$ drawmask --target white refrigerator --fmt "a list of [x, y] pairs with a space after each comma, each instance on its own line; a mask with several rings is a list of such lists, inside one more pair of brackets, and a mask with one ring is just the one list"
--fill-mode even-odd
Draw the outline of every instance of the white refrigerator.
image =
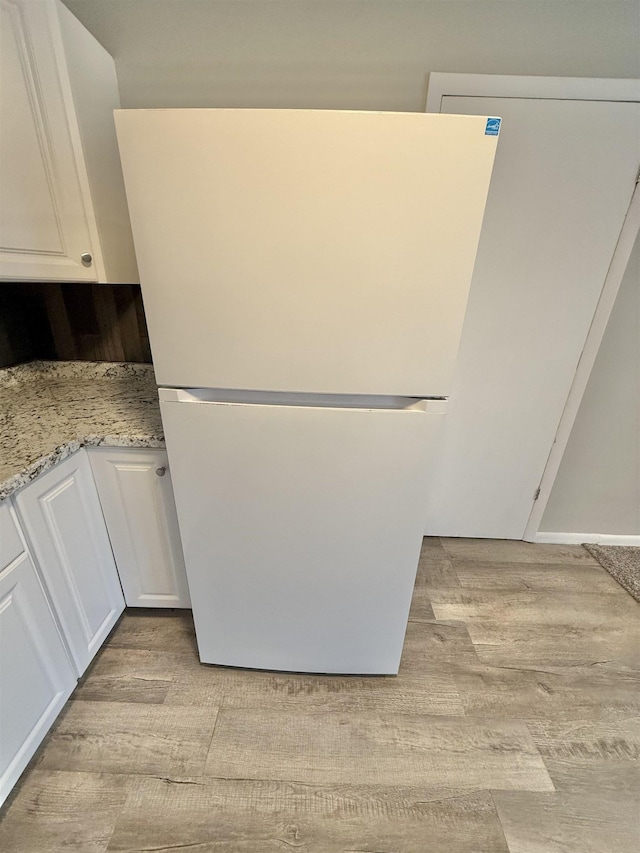
[[201, 662], [289, 671], [384, 674], [398, 671], [423, 532], [429, 465], [445, 412], [495, 152], [499, 120], [493, 117], [355, 111], [194, 109], [117, 111], [116, 122]]

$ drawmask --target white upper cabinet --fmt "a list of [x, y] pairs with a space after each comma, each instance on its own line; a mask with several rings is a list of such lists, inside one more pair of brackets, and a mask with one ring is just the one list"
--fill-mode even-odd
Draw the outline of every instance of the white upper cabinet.
[[0, 280], [79, 281], [125, 283], [138, 282], [138, 278], [113, 121], [113, 110], [120, 106], [114, 60], [58, 0], [0, 0], [0, 187]]

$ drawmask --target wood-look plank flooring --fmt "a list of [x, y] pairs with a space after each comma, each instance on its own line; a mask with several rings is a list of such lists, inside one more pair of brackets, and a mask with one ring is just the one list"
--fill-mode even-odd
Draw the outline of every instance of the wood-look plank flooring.
[[0, 827], [0, 849], [5, 853], [196, 851], [202, 853], [296, 850], [335, 853], [637, 853], [640, 838], [640, 607], [582, 548], [484, 540], [425, 539], [398, 677], [321, 676], [249, 671], [203, 666], [198, 661], [190, 613], [183, 611], [127, 611], [88, 671], [6, 804]]

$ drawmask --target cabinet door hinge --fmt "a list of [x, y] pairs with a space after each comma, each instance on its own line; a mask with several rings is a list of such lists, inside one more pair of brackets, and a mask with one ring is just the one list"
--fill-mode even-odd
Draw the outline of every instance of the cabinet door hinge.
[[539, 486], [535, 491], [533, 498], [534, 501], [538, 500], [539, 497], [541, 492], [541, 488]]

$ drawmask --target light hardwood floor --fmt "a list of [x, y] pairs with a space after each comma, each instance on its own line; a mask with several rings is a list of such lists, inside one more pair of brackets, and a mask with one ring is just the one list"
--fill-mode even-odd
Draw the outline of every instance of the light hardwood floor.
[[640, 607], [582, 548], [474, 540], [425, 539], [400, 671], [398, 678], [288, 675], [200, 666], [189, 612], [128, 611], [114, 630], [10, 798], [0, 828], [0, 849], [5, 853], [177, 851], [264, 853], [286, 850], [340, 853], [635, 853], [640, 847]]

